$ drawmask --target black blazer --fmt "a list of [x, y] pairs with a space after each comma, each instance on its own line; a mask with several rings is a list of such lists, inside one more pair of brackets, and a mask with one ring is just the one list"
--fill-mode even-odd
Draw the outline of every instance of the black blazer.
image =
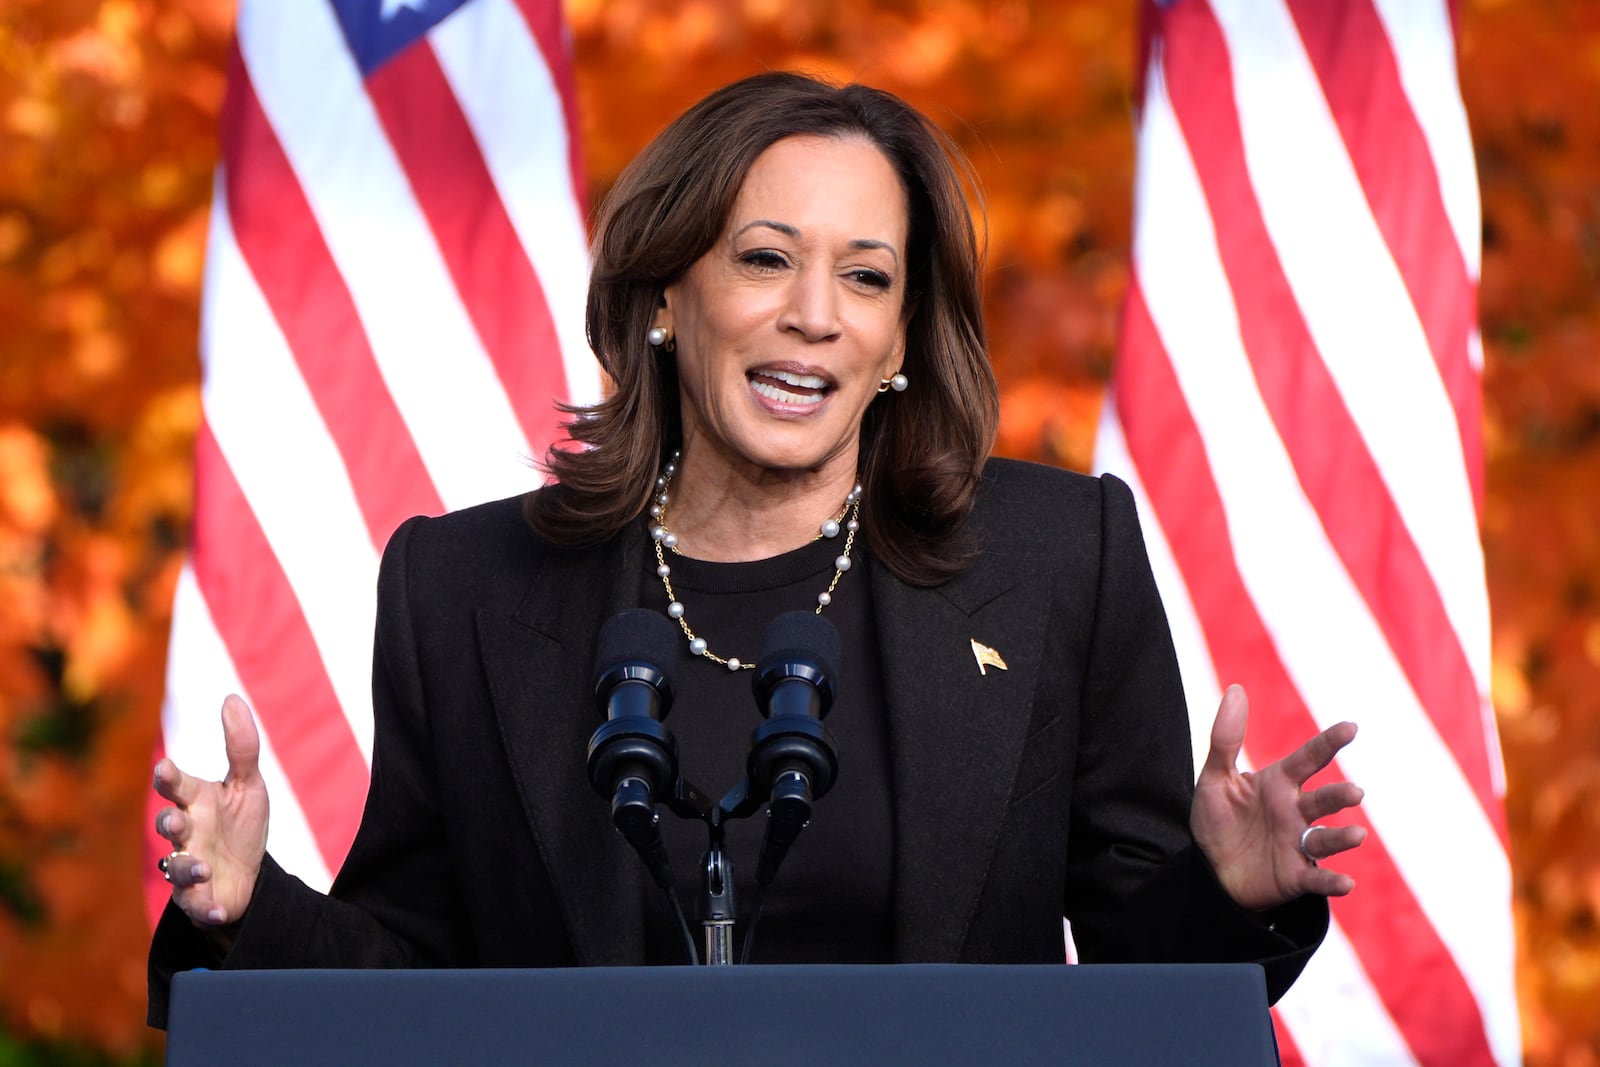
[[[1186, 829], [1193, 773], [1185, 706], [1169, 632], [1148, 563], [1131, 495], [1123, 482], [998, 459], [988, 465], [969, 531], [981, 550], [973, 566], [937, 589], [914, 588], [869, 565], [882, 662], [894, 784], [894, 930], [896, 958], [905, 962], [1060, 962], [1065, 914], [1083, 961], [1261, 961], [1274, 1001], [1298, 973], [1327, 928], [1326, 902], [1308, 897], [1260, 917], [1237, 908], [1221, 889]], [[640, 523], [597, 547], [564, 550], [539, 540], [523, 522], [521, 497], [402, 525], [386, 548], [381, 569], [374, 669], [375, 749], [369, 798], [357, 839], [327, 898], [267, 862], [225, 967], [626, 965], [642, 962], [645, 874], [585, 779], [585, 744], [599, 721], [587, 683], [600, 623], [635, 602], [649, 548]], [[161, 1026], [172, 971], [217, 963], [182, 914], [170, 904], [152, 945], [150, 1021]], [[980, 672], [972, 641], [995, 648], [1007, 666]]]

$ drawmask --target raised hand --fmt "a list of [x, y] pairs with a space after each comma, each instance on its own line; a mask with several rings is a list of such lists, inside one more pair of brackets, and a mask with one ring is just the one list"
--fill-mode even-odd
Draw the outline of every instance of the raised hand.
[[1349, 875], [1319, 867], [1316, 862], [1358, 846], [1367, 834], [1361, 826], [1331, 827], [1313, 823], [1359, 804], [1364, 792], [1351, 782], [1336, 782], [1308, 791], [1302, 786], [1356, 736], [1355, 723], [1343, 722], [1330, 727], [1281, 760], [1254, 773], [1238, 771], [1236, 763], [1246, 735], [1248, 703], [1244, 690], [1235, 684], [1224, 694], [1211, 734], [1211, 748], [1197, 782], [1190, 820], [1192, 833], [1230, 896], [1243, 907], [1257, 910], [1272, 907], [1309, 893], [1333, 896], [1348, 894], [1355, 884]]
[[167, 877], [172, 884], [172, 899], [198, 927], [215, 927], [237, 922], [247, 909], [265, 853], [269, 807], [267, 791], [258, 769], [259, 739], [251, 710], [239, 696], [229, 694], [221, 708], [228, 772], [221, 783], [188, 776], [167, 758], [155, 766], [154, 787], [158, 794], [173, 805], [162, 809], [155, 818], [156, 832], [171, 842], [174, 852], [165, 860]]

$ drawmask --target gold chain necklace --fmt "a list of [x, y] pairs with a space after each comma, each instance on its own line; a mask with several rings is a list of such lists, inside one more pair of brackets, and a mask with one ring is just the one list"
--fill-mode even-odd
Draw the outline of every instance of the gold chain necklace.
[[[667, 614], [678, 624], [688, 640], [691, 654], [703, 657], [732, 671], [754, 669], [755, 663], [732, 657], [724, 658], [711, 651], [705, 639], [695, 634], [687, 619], [685, 608], [672, 588], [670, 567], [666, 561], [665, 549], [677, 551], [678, 539], [667, 527], [666, 509], [670, 499], [669, 491], [672, 478], [677, 472], [680, 453], [675, 451], [656, 482], [657, 495], [650, 509], [653, 525], [651, 535], [657, 562], [656, 574], [661, 580], [668, 599]], [[839, 513], [822, 524], [817, 538], [836, 538], [842, 530], [846, 535], [843, 551], [834, 561], [835, 571], [826, 589], [818, 595], [815, 611], [818, 615], [831, 603], [834, 590], [845, 572], [851, 568], [850, 555], [859, 526], [861, 487], [858, 483], [848, 495]]]

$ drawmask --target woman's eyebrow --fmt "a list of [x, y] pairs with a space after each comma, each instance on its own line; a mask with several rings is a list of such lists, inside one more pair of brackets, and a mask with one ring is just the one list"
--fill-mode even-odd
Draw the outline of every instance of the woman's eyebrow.
[[880, 240], [863, 238], [850, 241], [850, 247], [861, 249], [878, 249], [888, 252], [894, 259], [898, 266], [899, 260], [897, 249], [892, 244]]
[[773, 220], [759, 219], [751, 222], [740, 228], [733, 236], [739, 236], [754, 228], [763, 227], [772, 229], [792, 238], [798, 239], [800, 235], [799, 229], [789, 224]]

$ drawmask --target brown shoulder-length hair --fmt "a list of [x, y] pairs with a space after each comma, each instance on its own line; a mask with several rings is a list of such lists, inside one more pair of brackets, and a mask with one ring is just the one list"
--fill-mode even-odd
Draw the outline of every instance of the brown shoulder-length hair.
[[860, 136], [881, 150], [898, 174], [910, 205], [904, 372], [911, 388], [879, 397], [868, 408], [861, 431], [862, 531], [868, 550], [902, 581], [935, 585], [965, 567], [974, 548], [961, 537], [998, 424], [998, 392], [988, 358], [979, 292], [979, 250], [961, 180], [975, 187], [969, 165], [948, 136], [893, 94], [857, 84], [838, 87], [796, 73], [770, 72], [736, 82], [708, 96], [665, 129], [623, 172], [600, 212], [587, 305], [587, 336], [615, 390], [593, 407], [570, 407], [569, 437], [586, 448], [549, 450], [544, 465], [563, 488], [530, 496], [527, 515], [536, 532], [559, 544], [577, 545], [607, 538], [646, 511], [663, 458], [678, 444], [681, 431], [675, 359], [654, 350], [645, 339], [665, 290], [721, 237], [745, 177], [756, 158], [775, 142], [794, 135]]

